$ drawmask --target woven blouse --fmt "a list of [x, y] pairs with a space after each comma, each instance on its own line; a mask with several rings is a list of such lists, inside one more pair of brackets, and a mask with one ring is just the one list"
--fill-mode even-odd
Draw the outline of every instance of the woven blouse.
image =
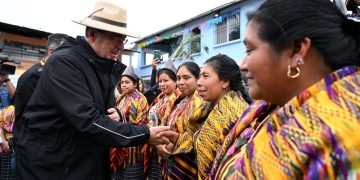
[[227, 137], [222, 147], [218, 152], [214, 162], [211, 174], [211, 179], [340, 179], [359, 178], [360, 164], [360, 67], [348, 66], [333, 72], [320, 81], [299, 94], [282, 107], [277, 107], [266, 102], [259, 101], [252, 104], [236, 124]]

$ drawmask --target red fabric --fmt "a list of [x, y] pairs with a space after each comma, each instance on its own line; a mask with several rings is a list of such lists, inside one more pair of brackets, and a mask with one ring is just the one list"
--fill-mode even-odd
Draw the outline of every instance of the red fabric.
[[128, 148], [111, 148], [110, 151], [110, 169], [114, 172], [115, 172], [119, 169], [124, 167], [126, 156], [127, 158], [128, 152]]

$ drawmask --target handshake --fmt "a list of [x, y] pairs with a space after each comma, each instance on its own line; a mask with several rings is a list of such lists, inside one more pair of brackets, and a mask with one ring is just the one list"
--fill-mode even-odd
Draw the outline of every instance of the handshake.
[[171, 143], [173, 144], [177, 141], [178, 135], [178, 133], [171, 131], [169, 126], [154, 126], [156, 127], [151, 127], [149, 128], [150, 132], [150, 136], [148, 141], [150, 144], [157, 145], [161, 145], [165, 144], [166, 145]]

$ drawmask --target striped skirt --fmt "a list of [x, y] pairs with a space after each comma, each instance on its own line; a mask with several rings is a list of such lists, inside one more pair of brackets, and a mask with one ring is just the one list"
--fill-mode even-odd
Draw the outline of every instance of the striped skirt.
[[173, 179], [184, 180], [197, 179], [197, 171], [196, 158], [194, 152], [186, 154], [173, 155], [168, 157], [163, 164], [162, 169], [163, 180], [164, 179]]

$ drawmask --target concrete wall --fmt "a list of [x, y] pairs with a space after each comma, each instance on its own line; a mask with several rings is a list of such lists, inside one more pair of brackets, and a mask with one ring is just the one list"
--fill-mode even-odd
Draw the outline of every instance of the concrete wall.
[[[246, 16], [247, 12], [255, 10], [264, 0], [249, 0], [235, 6], [223, 9], [219, 12], [219, 15], [229, 12], [235, 9], [240, 9], [240, 39], [239, 39], [221, 44], [216, 44], [215, 39], [216, 38], [215, 31], [216, 26], [215, 25], [208, 28], [201, 29], [201, 52], [193, 56], [193, 58], [200, 66], [209, 58], [220, 53], [227, 55], [235, 60], [240, 62], [245, 53], [245, 47], [243, 44], [244, 35], [246, 27], [247, 21]], [[177, 27], [170, 30], [162, 33], [163, 34], [169, 34], [178, 32], [182, 33], [186, 35], [188, 29], [213, 19], [214, 14], [209, 15], [201, 18], [187, 23], [184, 27]], [[137, 67], [135, 69], [135, 73], [142, 77], [146, 79], [151, 75], [151, 65], [143, 65], [144, 57], [143, 53], [146, 48], [139, 48], [138, 50], [140, 53], [138, 57]], [[209, 50], [207, 54], [204, 48], [206, 45]], [[183, 62], [177, 62], [174, 66], [179, 67], [177, 66]], [[162, 63], [160, 67], [164, 64]], [[150, 39], [154, 37], [148, 38]]]

